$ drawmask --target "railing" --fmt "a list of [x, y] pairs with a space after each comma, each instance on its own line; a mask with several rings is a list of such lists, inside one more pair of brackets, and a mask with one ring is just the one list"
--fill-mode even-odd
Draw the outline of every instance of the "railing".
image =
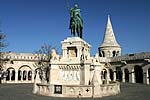
[[133, 60], [139, 60], [146, 59], [150, 59], [150, 52], [143, 52], [143, 53], [129, 54], [121, 56], [116, 57], [112, 57], [111, 60], [111, 62], [126, 61]]
[[[37, 54], [27, 53], [11, 53], [13, 52], [9, 53], [10, 52], [6, 53], [3, 53], [1, 57], [0, 58], [0, 59], [9, 60], [35, 60], [46, 59], [46, 57], [45, 56], [41, 56]], [[41, 58], [42, 57], [44, 58]]]

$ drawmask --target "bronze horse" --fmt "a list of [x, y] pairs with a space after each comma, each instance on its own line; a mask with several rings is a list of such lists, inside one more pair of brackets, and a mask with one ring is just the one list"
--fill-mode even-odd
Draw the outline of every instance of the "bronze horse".
[[70, 9], [70, 24], [69, 29], [70, 27], [72, 36], [76, 36], [76, 33], [78, 37], [82, 38], [83, 22], [83, 21], [80, 14], [80, 10], [76, 4], [75, 7]]

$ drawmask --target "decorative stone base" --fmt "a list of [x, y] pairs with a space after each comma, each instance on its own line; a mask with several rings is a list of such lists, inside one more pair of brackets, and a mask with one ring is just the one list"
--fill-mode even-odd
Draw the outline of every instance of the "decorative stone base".
[[103, 85], [96, 85], [98, 86], [90, 85], [62, 85], [44, 84], [38, 83], [40, 84], [36, 84], [36, 88], [34, 85], [34, 88], [33, 93], [40, 95], [50, 96], [55, 97], [61, 97], [78, 98], [89, 98], [94, 97], [92, 98], [97, 98], [105, 96], [115, 95], [119, 93], [120, 93], [120, 83], [107, 84]]

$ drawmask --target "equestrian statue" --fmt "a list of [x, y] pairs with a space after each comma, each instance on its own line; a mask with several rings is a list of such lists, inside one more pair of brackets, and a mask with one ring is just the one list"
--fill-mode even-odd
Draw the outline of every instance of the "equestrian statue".
[[79, 9], [77, 4], [75, 4], [74, 8], [70, 8], [70, 22], [69, 29], [71, 29], [71, 34], [72, 36], [76, 36], [76, 35], [81, 38], [82, 38], [83, 30], [83, 21], [80, 13], [80, 9]]

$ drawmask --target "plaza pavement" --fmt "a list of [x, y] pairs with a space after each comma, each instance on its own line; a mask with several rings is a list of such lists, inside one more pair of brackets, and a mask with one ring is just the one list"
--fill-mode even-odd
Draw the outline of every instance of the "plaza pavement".
[[90, 99], [99, 100], [150, 100], [150, 85], [137, 84], [121, 83], [121, 93], [117, 95], [113, 96], [106, 97], [100, 98], [94, 98], [96, 99], [92, 98], [56, 98], [44, 96], [40, 96], [32, 94], [32, 84], [0, 84], [0, 100], [75, 100], [79, 99], [84, 100], [92, 100]]

